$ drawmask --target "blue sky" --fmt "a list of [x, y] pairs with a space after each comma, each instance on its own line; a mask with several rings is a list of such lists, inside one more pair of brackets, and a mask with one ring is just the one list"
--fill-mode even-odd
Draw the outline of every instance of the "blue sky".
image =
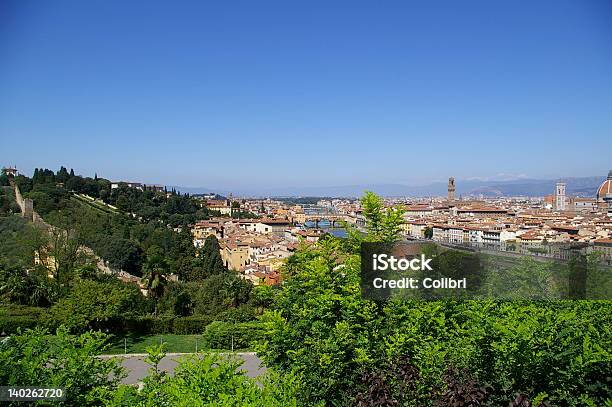
[[605, 175], [612, 165], [612, 9], [610, 1], [442, 1], [422, 2], [400, 1], [236, 1], [230, 2], [4, 1], [0, 5], [0, 165], [13, 164], [29, 172], [35, 167], [73, 167], [79, 173], [117, 179], [228, 189], [279, 186], [325, 186], [370, 183], [422, 184], [447, 178], [495, 178]]

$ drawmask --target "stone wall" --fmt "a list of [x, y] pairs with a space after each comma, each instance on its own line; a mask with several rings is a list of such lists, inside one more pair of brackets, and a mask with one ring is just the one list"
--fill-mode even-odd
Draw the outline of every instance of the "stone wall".
[[17, 203], [20, 208], [23, 217], [27, 219], [28, 221], [33, 222], [34, 220], [34, 216], [33, 201], [28, 198], [23, 198], [20, 191], [18, 186], [14, 183], [15, 198]]

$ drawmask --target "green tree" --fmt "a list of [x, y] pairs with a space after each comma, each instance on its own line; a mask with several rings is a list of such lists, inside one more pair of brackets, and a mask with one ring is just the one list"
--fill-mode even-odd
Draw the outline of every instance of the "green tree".
[[0, 175], [0, 186], [8, 186], [10, 185], [8, 177], [3, 171]]
[[58, 298], [58, 288], [56, 282], [52, 279], [48, 278], [46, 270], [34, 269], [36, 270], [29, 270], [16, 266], [4, 265], [0, 263], [0, 299], [7, 302], [15, 304], [39, 306], [49, 306]]
[[383, 340], [377, 332], [379, 325], [376, 304], [362, 299], [360, 291], [359, 258], [355, 255], [342, 252], [341, 243], [335, 239], [320, 240], [316, 245], [301, 248], [284, 271], [285, 281], [276, 297], [273, 309], [265, 312], [262, 318], [268, 328], [267, 340], [258, 351], [269, 366], [303, 375], [305, 392], [303, 396], [311, 403], [324, 400], [330, 405], [344, 405], [355, 387], [360, 373], [360, 366], [374, 359], [372, 348], [376, 340]]
[[227, 268], [223, 265], [223, 261], [221, 258], [221, 248], [216, 236], [209, 235], [204, 242], [204, 245], [200, 251], [200, 255], [203, 273], [202, 277], [206, 278], [213, 275], [227, 272]]
[[66, 329], [62, 328], [57, 330], [53, 336], [40, 329], [27, 331], [0, 342], [0, 384], [7, 386], [64, 387], [66, 400], [62, 402], [54, 402], [54, 405], [65, 406], [96, 406], [103, 405], [111, 394], [117, 389], [120, 381], [126, 375], [115, 359], [103, 359], [97, 357], [105, 348], [106, 336], [98, 332], [88, 332], [78, 336], [70, 335]]
[[263, 285], [255, 286], [251, 292], [250, 297], [250, 301], [257, 310], [258, 314], [262, 314], [266, 308], [268, 308], [273, 304], [274, 298], [274, 290], [271, 286]]
[[144, 282], [149, 294], [155, 301], [155, 314], [157, 314], [157, 303], [164, 292], [168, 281], [168, 277], [170, 269], [169, 265], [162, 251], [159, 247], [154, 246], [148, 249], [145, 262], [143, 268]]
[[184, 316], [188, 316], [192, 314], [194, 305], [192, 300], [191, 285], [181, 282], [169, 282], [163, 294], [158, 302], [158, 312], [173, 315]]
[[116, 269], [122, 270], [134, 275], [140, 275], [143, 259], [143, 252], [139, 245], [127, 239], [109, 236], [99, 241], [97, 245], [99, 255], [109, 262], [110, 266]]
[[403, 216], [405, 211], [400, 207], [391, 207], [385, 208], [381, 197], [367, 190], [361, 200], [363, 214], [366, 219], [366, 227], [368, 234], [368, 238], [373, 241], [386, 242], [393, 242], [400, 239], [401, 226], [404, 222]]
[[60, 285], [65, 285], [70, 283], [75, 271], [78, 267], [86, 264], [91, 261], [88, 255], [81, 249], [82, 241], [76, 227], [76, 223], [68, 216], [64, 216], [59, 212], [55, 212], [50, 218], [52, 223], [57, 226], [49, 229], [49, 243], [45, 253], [40, 253], [41, 256], [48, 259], [48, 266], [49, 270]]
[[50, 308], [47, 322], [48, 326], [56, 326], [63, 325], [75, 332], [84, 331], [90, 329], [115, 329], [120, 328], [119, 321], [130, 316], [143, 315], [148, 309], [147, 302], [137, 285], [121, 282], [116, 279], [112, 282], [107, 282], [84, 280], [75, 284], [69, 294]]
[[222, 293], [223, 292], [229, 300], [229, 304], [232, 308], [236, 308], [248, 301], [249, 295], [253, 286], [251, 282], [244, 279], [233, 273], [229, 273], [224, 276], [223, 287]]

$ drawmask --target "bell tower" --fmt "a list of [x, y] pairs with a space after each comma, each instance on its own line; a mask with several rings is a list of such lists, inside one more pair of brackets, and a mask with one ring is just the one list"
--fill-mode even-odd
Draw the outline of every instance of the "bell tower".
[[448, 193], [447, 198], [449, 202], [454, 200], [455, 199], [454, 194], [455, 196], [455, 189], [456, 189], [455, 185], [455, 181], [454, 177], [450, 177], [448, 181]]
[[555, 209], [559, 211], [564, 211], [566, 208], [566, 184], [560, 182], [556, 184], [555, 197]]

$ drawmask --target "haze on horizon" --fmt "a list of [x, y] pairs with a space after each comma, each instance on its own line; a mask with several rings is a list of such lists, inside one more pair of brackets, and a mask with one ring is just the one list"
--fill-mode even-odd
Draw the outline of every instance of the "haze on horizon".
[[272, 1], [225, 4], [214, 2], [153, 3], [147, 2], [3, 1], [0, 10], [0, 165], [16, 165], [29, 175], [36, 166], [57, 170], [61, 164], [84, 175], [98, 174], [106, 178], [217, 189], [389, 184], [421, 185], [449, 178], [468, 179], [556, 178], [605, 175], [609, 169], [612, 142], [612, 3], [602, 1], [538, 1], [527, 5], [514, 2], [440, 2], [433, 4], [342, 2], [310, 2], [298, 5]]

